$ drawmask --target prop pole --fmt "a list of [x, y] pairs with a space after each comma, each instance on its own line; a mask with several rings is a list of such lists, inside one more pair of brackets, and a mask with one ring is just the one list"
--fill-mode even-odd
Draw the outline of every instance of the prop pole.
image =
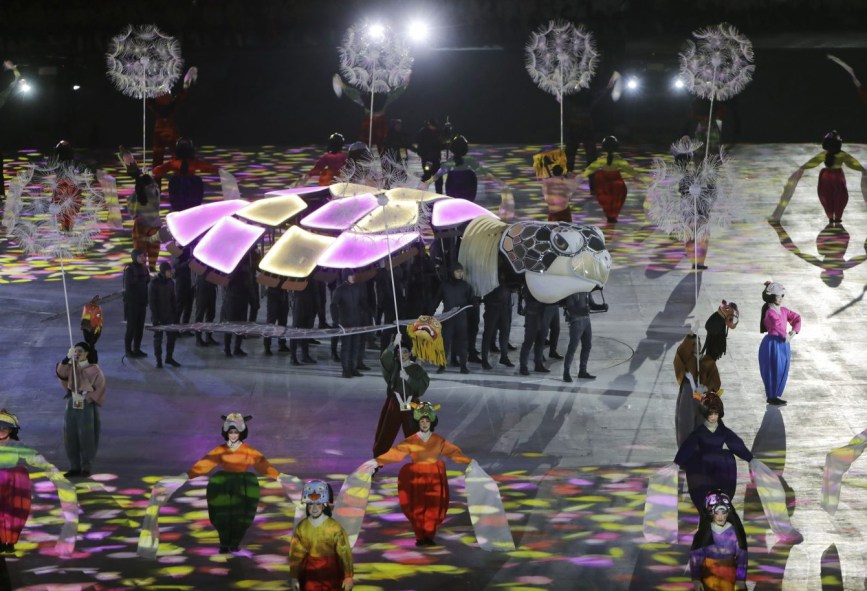
[[[388, 223], [387, 204], [383, 206], [383, 218], [386, 232], [385, 232], [387, 252], [393, 299], [393, 303], [395, 312], [395, 319], [394, 324], [398, 337], [400, 334], [399, 314], [396, 294], [396, 290], [393, 265], [389, 241], [389, 236], [390, 232]], [[406, 395], [406, 385], [403, 376], [401, 375], [401, 382], [403, 386], [403, 396], [397, 396], [401, 403], [401, 407], [405, 406], [408, 401], [404, 396]], [[402, 373], [404, 368], [403, 364], [402, 351], [403, 350], [402, 343], [398, 340], [398, 350], [400, 366]]]
[[[373, 128], [374, 108], [375, 86], [375, 80], [376, 64], [375, 60], [372, 60], [372, 72], [370, 89], [371, 97], [370, 111], [369, 128], [369, 139], [368, 146], [371, 150], [372, 154], [372, 142]], [[390, 261], [390, 254], [389, 259]]]
[[142, 101], [143, 111], [142, 130], [143, 134], [142, 151], [142, 169], [146, 171], [146, 99], [143, 94]]
[[563, 84], [562, 63], [558, 65], [560, 76], [560, 90], [559, 95], [560, 117], [560, 148], [564, 150], [564, 115], [563, 96], [564, 98], [563, 89]]
[[[70, 348], [74, 346], [71, 327], [71, 316], [69, 307], [68, 294], [66, 282], [64, 261], [64, 257], [62, 255], [60, 258], [62, 283], [63, 287], [67, 321], [68, 332]], [[74, 356], [71, 360], [72, 366], [73, 385], [76, 393], [78, 392], [77, 381], [77, 377], [75, 369], [76, 363]]]

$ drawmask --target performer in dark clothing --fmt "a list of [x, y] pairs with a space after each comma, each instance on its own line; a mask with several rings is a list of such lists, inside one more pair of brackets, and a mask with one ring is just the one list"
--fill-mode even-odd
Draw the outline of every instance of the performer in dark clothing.
[[405, 292], [407, 288], [405, 280], [405, 275], [403, 265], [394, 268], [394, 293], [392, 289], [392, 272], [384, 267], [378, 270], [375, 278], [376, 300], [376, 306], [375, 323], [391, 327], [380, 330], [380, 351], [386, 350], [395, 338], [396, 332], [394, 325], [396, 319], [395, 312], [394, 296], [396, 293], [398, 314], [405, 318], [406, 302]]
[[189, 265], [192, 250], [188, 247], [182, 250], [178, 256], [174, 257], [173, 274], [175, 286], [175, 296], [177, 303], [177, 315], [176, 322], [182, 324], [189, 324], [192, 315], [195, 292], [194, 292], [192, 280], [192, 272]]
[[[284, 327], [288, 325], [289, 301], [289, 293], [284, 289], [277, 287], [268, 287], [266, 291], [266, 323], [269, 325], [276, 325]], [[265, 355], [272, 355], [271, 345], [272, 341], [272, 337], [264, 337], [263, 340]], [[285, 338], [278, 338], [279, 352], [289, 352]], [[298, 364], [293, 355], [294, 366]]]
[[[197, 275], [195, 293], [196, 310], [195, 319], [195, 323], [206, 322], [210, 323], [215, 320], [216, 314], [217, 285], [206, 280], [206, 275]], [[204, 331], [196, 331], [196, 344], [200, 346], [215, 345], [219, 344], [211, 332], [207, 332], [207, 340], [203, 339]]]
[[[178, 315], [178, 308], [175, 298], [175, 284], [173, 278], [173, 270], [170, 262], [164, 261], [159, 265], [159, 272], [149, 286], [149, 304], [151, 312], [151, 321], [153, 326], [167, 325], [175, 323]], [[167, 332], [166, 357], [166, 363], [174, 367], [180, 367], [179, 363], [173, 359], [173, 354], [178, 332]], [[162, 343], [164, 331], [154, 331], [153, 342], [157, 368], [163, 368]]]
[[482, 368], [488, 370], [492, 368], [488, 360], [489, 353], [492, 349], [495, 333], [499, 333], [500, 364], [510, 368], [515, 365], [508, 359], [508, 340], [511, 328], [511, 315], [512, 309], [511, 290], [500, 282], [499, 286], [484, 296], [484, 324], [481, 350]]
[[[423, 170], [421, 181], [423, 183], [434, 176], [441, 166], [442, 151], [444, 147], [444, 143], [441, 134], [438, 121], [434, 118], [430, 118], [425, 124], [417, 133], [415, 150], [422, 162]], [[441, 177], [435, 181], [435, 191], [442, 194], [443, 186], [443, 178]]]
[[126, 356], [132, 358], [148, 357], [141, 349], [141, 345], [148, 303], [148, 286], [150, 279], [149, 271], [146, 265], [147, 261], [146, 254], [138, 249], [134, 249], [131, 254], [132, 262], [125, 267], [123, 278], [124, 293], [123, 297], [124, 307], [124, 314], [127, 323], [124, 340]]
[[520, 351], [520, 375], [529, 375], [528, 363], [530, 350], [532, 346], [534, 355], [534, 371], [547, 374], [551, 371], [543, 365], [544, 334], [543, 323], [544, 304], [536, 300], [525, 285], [521, 290], [518, 307], [518, 313], [524, 315], [525, 319], [524, 337]]
[[[463, 279], [464, 272], [462, 264], [454, 262], [449, 268], [449, 277], [440, 286], [435, 302], [436, 307], [442, 301], [444, 311], [471, 306], [477, 306], [475, 294], [470, 284]], [[468, 315], [466, 309], [443, 323], [443, 336], [446, 355], [447, 360], [452, 354], [457, 360], [462, 374], [470, 373], [467, 367], [468, 343]], [[446, 369], [442, 365], [437, 371], [442, 374]]]
[[373, 444], [373, 455], [376, 457], [388, 451], [393, 445], [399, 429], [402, 427], [406, 439], [417, 431], [410, 407], [402, 408], [395, 394], [396, 392], [408, 403], [413, 402], [418, 403], [430, 384], [430, 379], [426, 371], [415, 360], [411, 351], [412, 344], [409, 338], [404, 335], [395, 337], [393, 346], [383, 351], [380, 358], [383, 377], [386, 382], [386, 399], [383, 405]]
[[[337, 286], [333, 293], [331, 305], [331, 315], [334, 323], [345, 328], [363, 326], [370, 316], [366, 292], [366, 286], [355, 282], [356, 276], [353, 271], [349, 271], [346, 275], [344, 282]], [[341, 349], [340, 356], [343, 369], [342, 376], [346, 378], [361, 376], [358, 366], [363, 366], [363, 358], [364, 350], [363, 345], [364, 335], [352, 334], [341, 337]]]
[[739, 316], [737, 304], [723, 300], [717, 311], [712, 314], [707, 320], [705, 326], [707, 333], [706, 341], [701, 351], [702, 354], [707, 354], [715, 360], [719, 360], [726, 353], [727, 337], [729, 329], [733, 329], [737, 327]]
[[[236, 268], [229, 276], [229, 282], [225, 289], [223, 304], [221, 310], [222, 321], [230, 322], [246, 322], [248, 317], [248, 308], [249, 304], [251, 275], [249, 265], [249, 254], [244, 257]], [[244, 337], [236, 334], [234, 348], [232, 348], [232, 334], [227, 332], [224, 336], [224, 352], [227, 357], [238, 356], [243, 357], [248, 354], [241, 348]]]
[[569, 325], [569, 342], [565, 356], [563, 372], [563, 382], [572, 382], [571, 369], [575, 354], [580, 342], [581, 350], [579, 361], [579, 379], [595, 380], [595, 376], [588, 373], [587, 366], [592, 345], [592, 329], [589, 315], [591, 302], [588, 292], [572, 294], [559, 303], [564, 307], [567, 321]]
[[[553, 304], [544, 304], [542, 319], [542, 330], [544, 334], [544, 339], [547, 340], [549, 347], [549, 358], [553, 360], [559, 360], [564, 358], [557, 352], [557, 348], [560, 334], [560, 306], [557, 302]], [[543, 339], [543, 347], [545, 341]]]
[[420, 254], [413, 258], [407, 267], [406, 294], [406, 307], [405, 314], [407, 318], [416, 318], [423, 315], [433, 315], [435, 311], [433, 300], [434, 296], [438, 290], [439, 284], [436, 273], [436, 269], [431, 258], [427, 253], [424, 247], [423, 241], [419, 241]]
[[[293, 292], [293, 328], [301, 328], [308, 329], [313, 328], [318, 309], [321, 282], [310, 277], [304, 290]], [[309, 353], [310, 339], [291, 339], [289, 347], [292, 365], [298, 365], [302, 362], [312, 364], [317, 362]], [[302, 356], [299, 363], [297, 352], [300, 343]]]
[[718, 488], [730, 498], [734, 496], [737, 480], [737, 468], [734, 455], [749, 463], [754, 457], [739, 436], [723, 424], [724, 408], [721, 399], [709, 393], [702, 402], [703, 413], [707, 419], [681, 445], [674, 460], [686, 473], [690, 497], [700, 513], [704, 511], [704, 502], [708, 493]]

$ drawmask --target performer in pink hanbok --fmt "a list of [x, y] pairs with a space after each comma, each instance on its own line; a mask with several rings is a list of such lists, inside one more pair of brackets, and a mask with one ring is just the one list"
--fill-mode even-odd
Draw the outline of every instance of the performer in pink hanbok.
[[[767, 403], [773, 405], [787, 405], [781, 398], [786, 385], [791, 357], [790, 340], [801, 331], [801, 317], [794, 311], [780, 305], [785, 294], [785, 289], [780, 283], [766, 282], [762, 297], [765, 303], [762, 309], [760, 331], [766, 333], [760, 345], [759, 354], [759, 366], [766, 393]], [[792, 328], [787, 331], [789, 324]]]

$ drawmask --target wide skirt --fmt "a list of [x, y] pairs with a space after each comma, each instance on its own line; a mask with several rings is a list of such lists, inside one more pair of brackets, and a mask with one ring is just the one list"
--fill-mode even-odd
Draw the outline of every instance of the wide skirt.
[[260, 495], [260, 487], [255, 474], [248, 472], [218, 472], [211, 476], [207, 488], [207, 497], [209, 518], [212, 524], [218, 532], [221, 546], [238, 547], [245, 533], [253, 522], [256, 512]]
[[338, 560], [336, 554], [322, 557], [306, 556], [300, 570], [299, 582], [302, 591], [341, 591], [344, 576]]
[[398, 479], [399, 502], [404, 513], [413, 527], [417, 539], [433, 538], [445, 517], [449, 501], [449, 494], [445, 466], [441, 460], [434, 463], [414, 463], [406, 464], [401, 468]]
[[14, 544], [18, 542], [20, 534], [29, 516], [31, 504], [31, 483], [29, 473], [23, 466], [0, 469], [0, 543], [7, 544]]
[[607, 218], [616, 220], [621, 210], [627, 195], [627, 189], [625, 184], [619, 171], [598, 170], [594, 174], [594, 188], [598, 201], [604, 212]]
[[761, 342], [759, 350], [759, 367], [767, 398], [778, 398], [782, 396], [785, 388], [789, 371], [791, 353], [789, 344], [784, 337], [766, 334]]
[[820, 171], [818, 185], [818, 196], [821, 203], [829, 220], [833, 220], [840, 221], [844, 210], [848, 202], [849, 197], [844, 173], [842, 169], [825, 168]]

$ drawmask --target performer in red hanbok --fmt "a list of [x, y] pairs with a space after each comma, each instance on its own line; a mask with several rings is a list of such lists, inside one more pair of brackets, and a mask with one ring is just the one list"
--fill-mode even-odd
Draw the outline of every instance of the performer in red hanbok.
[[177, 142], [175, 148], [175, 155], [173, 159], [155, 167], [152, 171], [152, 175], [159, 186], [163, 176], [171, 173], [168, 186], [171, 211], [182, 211], [202, 204], [204, 197], [204, 187], [201, 179], [196, 173], [219, 174], [219, 167], [202, 160], [196, 158], [195, 147], [191, 139], [187, 138], [180, 138]]
[[433, 432], [438, 422], [436, 411], [439, 407], [426, 402], [413, 405], [413, 418], [418, 423], [419, 431], [375, 459], [381, 465], [399, 462], [409, 455], [412, 461], [401, 468], [398, 479], [398, 487], [400, 506], [414, 528], [417, 546], [436, 546], [433, 539], [445, 517], [449, 502], [449, 493], [444, 462], [439, 458], [444, 456], [458, 463], [469, 464], [472, 460], [464, 455], [458, 447]]
[[197, 67], [191, 67], [184, 76], [182, 89], [176, 93], [169, 92], [154, 98], [146, 100], [147, 109], [155, 116], [152, 153], [152, 163], [154, 167], [164, 163], [165, 153], [173, 148], [181, 136], [176, 120], [176, 114], [181, 104], [186, 100], [189, 88], [197, 77]]
[[319, 158], [314, 166], [301, 180], [299, 184], [303, 184], [309, 178], [318, 175], [318, 182], [319, 186], [328, 186], [334, 182], [347, 160], [348, 154], [343, 151], [345, 140], [342, 134], [335, 132], [328, 138], [327, 150], [326, 154]]
[[582, 175], [586, 178], [593, 177], [593, 189], [598, 201], [604, 212], [609, 223], [616, 223], [628, 192], [622, 176], [635, 177], [637, 173], [615, 150], [620, 146], [615, 136], [606, 136], [602, 142], [602, 147], [606, 154], [598, 158], [587, 167]]
[[822, 143], [823, 152], [819, 153], [800, 167], [801, 171], [816, 167], [823, 162], [825, 166], [820, 172], [818, 184], [818, 195], [829, 221], [833, 224], [838, 224], [842, 222], [842, 215], [849, 198], [843, 167], [845, 165], [851, 169], [864, 173], [865, 169], [856, 159], [842, 149], [842, 139], [836, 131], [832, 131], [824, 136]]

